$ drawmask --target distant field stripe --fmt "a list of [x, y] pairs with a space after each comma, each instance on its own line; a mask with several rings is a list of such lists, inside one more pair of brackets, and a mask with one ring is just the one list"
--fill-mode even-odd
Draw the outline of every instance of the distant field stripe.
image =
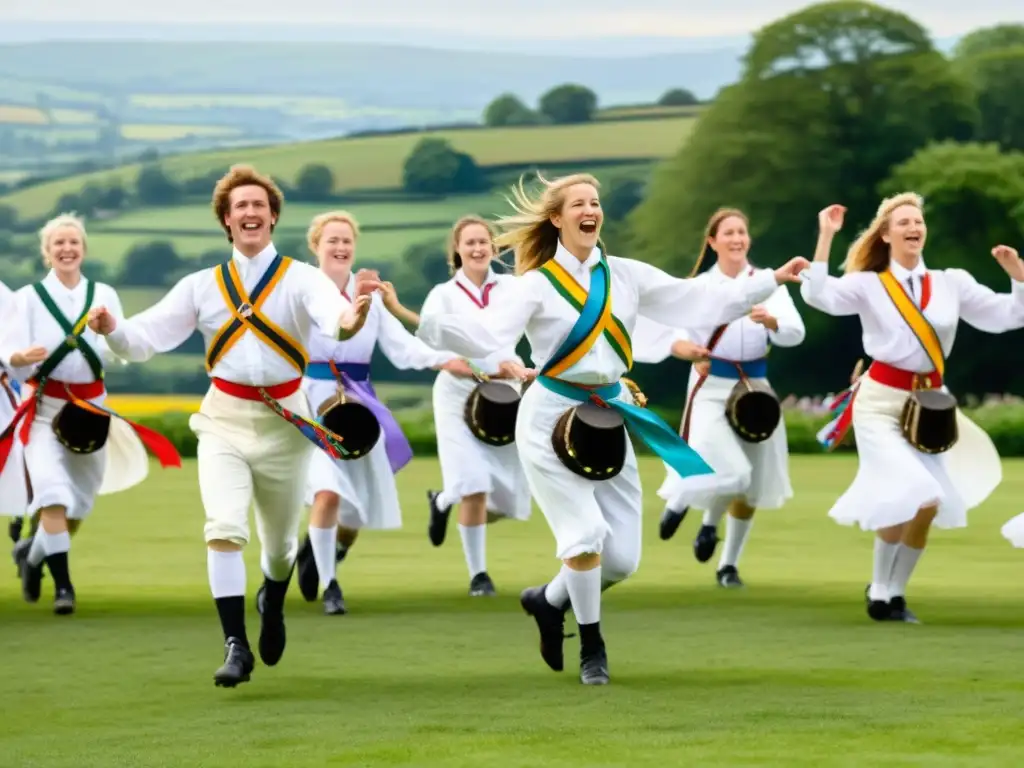
[[0, 104], [0, 124], [27, 125], [44, 125], [48, 123], [47, 116], [37, 107], [6, 104]]

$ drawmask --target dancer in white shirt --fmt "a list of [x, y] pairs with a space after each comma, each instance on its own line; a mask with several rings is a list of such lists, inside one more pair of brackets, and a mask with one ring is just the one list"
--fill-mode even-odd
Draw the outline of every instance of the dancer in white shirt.
[[843, 277], [828, 276], [828, 262], [832, 239], [843, 223], [845, 208], [834, 204], [819, 213], [820, 230], [814, 261], [800, 292], [809, 305], [834, 316], [858, 315], [863, 328], [864, 352], [875, 361], [837, 401], [838, 416], [819, 436], [827, 448], [837, 444], [852, 424], [860, 464], [855, 479], [828, 513], [837, 522], [875, 532], [873, 573], [866, 595], [868, 616], [877, 621], [918, 622], [907, 604], [905, 589], [925, 547], [930, 528], [965, 528], [968, 511], [982, 503], [1002, 481], [1000, 457], [987, 434], [960, 412], [944, 383], [945, 367], [960, 319], [985, 332], [998, 333], [1024, 327], [1024, 264], [1014, 249], [1000, 244], [991, 253], [1011, 279], [1011, 293], [999, 294], [982, 285], [963, 269], [927, 269], [922, 256], [927, 233], [921, 197], [908, 192], [883, 200], [872, 223], [849, 248]]
[[601, 591], [635, 573], [640, 559], [642, 496], [635, 454], [625, 428], [642, 438], [682, 476], [710, 477], [712, 470], [665, 422], [636, 404], [630, 390], [620, 380], [632, 365], [631, 333], [640, 314], [670, 326], [731, 322], [771, 295], [779, 282], [795, 280], [808, 261], [796, 258], [774, 274], [764, 271], [748, 281], [716, 284], [676, 278], [640, 261], [608, 256], [597, 243], [603, 216], [595, 178], [582, 174], [542, 183], [540, 195], [533, 199], [520, 184], [515, 188], [517, 214], [499, 221], [506, 230], [496, 245], [514, 248], [517, 275], [508, 297], [489, 314], [423, 313], [418, 334], [431, 345], [478, 358], [514, 346], [525, 333], [540, 374], [522, 396], [514, 437], [532, 494], [556, 537], [555, 553], [564, 565], [550, 584], [523, 592], [521, 603], [540, 629], [542, 658], [553, 670], [563, 669], [564, 612], [571, 603], [581, 633], [580, 679], [583, 684], [606, 684], [609, 680], [607, 653], [600, 629]]
[[[435, 547], [444, 543], [451, 507], [458, 503], [458, 527], [470, 578], [469, 593], [472, 597], [497, 594], [487, 567], [486, 548], [487, 523], [503, 519], [527, 520], [531, 513], [530, 491], [513, 438], [515, 406], [524, 382], [532, 375], [516, 352], [514, 342], [488, 355], [482, 355], [439, 373], [433, 386], [433, 411], [444, 490], [427, 492], [430, 509], [428, 536]], [[491, 266], [497, 254], [489, 224], [478, 216], [464, 216], [455, 223], [447, 246], [451, 280], [434, 287], [426, 298], [420, 314], [448, 314], [487, 318], [500, 309], [516, 282], [514, 276], [495, 273]], [[486, 441], [467, 425], [467, 401], [474, 395], [482, 376], [516, 392], [509, 402], [505, 427], [509, 440]], [[492, 403], [477, 403], [484, 408]]]
[[[400, 529], [402, 518], [395, 476], [412, 458], [412, 449], [391, 412], [378, 400], [370, 378], [370, 360], [378, 348], [398, 370], [451, 367], [458, 358], [455, 354], [434, 351], [406, 330], [401, 322], [384, 309], [381, 296], [374, 296], [364, 325], [354, 337], [343, 341], [322, 333], [314, 333], [310, 343], [310, 360], [302, 384], [313, 412], [342, 392], [347, 399], [366, 408], [367, 428], [380, 437], [366, 455], [350, 460], [335, 460], [323, 451], [314, 451], [307, 474], [306, 501], [311, 507], [308, 532], [298, 552], [297, 581], [304, 598], [312, 603], [322, 588], [324, 612], [328, 615], [342, 615], [347, 609], [335, 571], [363, 528], [374, 530]], [[357, 277], [352, 271], [359, 232], [358, 221], [346, 211], [332, 211], [313, 218], [306, 239], [321, 268], [347, 300], [355, 295]]]
[[345, 451], [339, 436], [314, 423], [300, 386], [308, 361], [308, 345], [315, 330], [326, 334], [351, 335], [365, 322], [376, 282], [359, 282], [353, 304], [346, 300], [327, 276], [315, 267], [278, 255], [270, 237], [281, 213], [284, 198], [274, 182], [248, 166], [234, 166], [215, 186], [212, 207], [234, 250], [226, 263], [185, 276], [158, 304], [124, 321], [99, 308], [90, 315], [90, 327], [106, 335], [110, 347], [127, 359], [139, 362], [182, 345], [198, 328], [206, 344], [206, 362], [212, 385], [189, 425], [198, 437], [199, 486], [206, 517], [205, 532], [209, 581], [225, 637], [224, 663], [214, 674], [215, 685], [232, 687], [249, 680], [254, 664], [245, 626], [246, 569], [241, 551], [250, 538], [249, 509], [254, 502], [264, 580], [255, 600], [261, 618], [259, 656], [268, 667], [277, 664], [285, 650], [284, 602], [295, 562], [307, 472], [313, 450], [322, 449], [338, 457]]
[[[9, 426], [21, 401], [21, 391], [20, 384], [0, 362], [0, 433]], [[20, 492], [12, 497], [5, 493], [0, 492], [0, 516], [10, 516], [11, 520], [8, 527], [8, 535], [16, 546], [21, 539], [26, 508], [18, 506], [23, 498]], [[0, 334], [11, 331], [19, 321], [14, 294], [7, 285], [0, 281]], [[7, 460], [24, 466], [23, 449], [19, 441], [15, 441], [11, 450], [15, 455]], [[31, 489], [26, 484], [26, 499], [31, 501]], [[19, 560], [15, 551], [15, 564]], [[25, 477], [27, 482], [27, 471]]]
[[[680, 434], [716, 471], [717, 487], [688, 493], [685, 482], [669, 467], [659, 494], [667, 503], [660, 526], [661, 539], [666, 540], [673, 536], [691, 505], [704, 511], [703, 520], [692, 547], [697, 561], [708, 562], [717, 546], [719, 521], [727, 511], [725, 542], [715, 575], [719, 586], [729, 588], [743, 587], [737, 567], [757, 509], [779, 509], [793, 494], [790, 482], [787, 434], [780, 405], [767, 378], [769, 347], [795, 347], [805, 339], [805, 327], [786, 286], [779, 286], [763, 305], [755, 306], [748, 316], [717, 326], [706, 321], [695, 327], [670, 329], [642, 318], [636, 327], [636, 360], [657, 363], [672, 355], [693, 361]], [[708, 223], [702, 248], [692, 274], [697, 274], [713, 250], [715, 263], [694, 280], [711, 282], [746, 281], [760, 272], [747, 261], [751, 242], [745, 213], [727, 207], [714, 213]], [[645, 328], [655, 337], [645, 342]]]
[[[148, 476], [149, 462], [146, 447], [153, 451], [164, 466], [181, 466], [180, 456], [169, 441], [157, 433], [124, 420], [105, 409], [104, 365], [121, 362], [101, 338], [85, 327], [87, 314], [95, 305], [109, 306], [113, 317], [122, 315], [119, 299], [113, 287], [84, 278], [81, 268], [87, 252], [87, 237], [83, 220], [65, 213], [49, 221], [40, 232], [41, 253], [50, 270], [43, 280], [16, 292], [14, 324], [0, 331], [0, 361], [18, 380], [31, 386], [34, 394], [22, 399], [0, 438], [0, 493], [11, 510], [38, 519], [31, 540], [16, 545], [14, 555], [21, 576], [23, 597], [30, 603], [39, 600], [44, 562], [54, 581], [54, 612], [63, 616], [76, 611], [76, 595], [70, 575], [69, 556], [72, 534], [91, 513], [98, 495], [112, 493], [135, 486]], [[32, 497], [29, 503], [26, 469], [31, 483]], [[19, 451], [23, 445], [24, 464]]]

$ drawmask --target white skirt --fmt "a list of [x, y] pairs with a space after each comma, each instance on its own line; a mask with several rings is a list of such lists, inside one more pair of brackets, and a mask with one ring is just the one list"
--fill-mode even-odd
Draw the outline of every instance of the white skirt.
[[1001, 531], [1002, 535], [1015, 547], [1020, 548], [1024, 548], [1024, 513], [1016, 516], [1003, 525]]
[[[84, 519], [91, 511], [97, 495], [106, 495], [128, 489], [142, 482], [148, 476], [149, 460], [146, 449], [132, 428], [121, 419], [112, 418], [107, 443], [103, 448], [92, 454], [74, 454], [61, 445], [53, 431], [52, 422], [67, 400], [43, 396], [31, 427], [28, 445], [22, 446], [18, 438], [0, 476], [0, 492], [4, 497], [3, 513], [10, 516], [33, 515], [41, 508], [49, 506], [64, 506], [70, 519]], [[26, 466], [32, 483], [33, 499], [29, 504], [24, 472]], [[97, 398], [91, 402], [102, 404], [103, 398]]]
[[933, 525], [939, 528], [961, 528], [967, 526], [967, 511], [982, 503], [1002, 481], [1002, 468], [999, 456], [988, 434], [957, 410], [959, 440], [951, 450], [935, 455], [925, 454], [912, 447], [903, 436], [898, 421], [908, 392], [876, 382], [865, 374], [861, 379], [853, 404], [852, 426], [856, 440], [859, 464], [855, 479], [828, 513], [838, 523], [873, 531], [907, 522], [913, 518], [921, 507], [938, 503], [938, 510]]
[[[24, 458], [24, 448], [16, 434], [7, 461], [0, 475], [0, 516], [21, 517], [26, 514], [28, 503]], [[17, 407], [12, 405], [6, 392], [0, 390], [0, 434], [8, 427]]]
[[[531, 513], [531, 500], [529, 488], [519, 457], [518, 439], [514, 444], [499, 447], [487, 445], [472, 435], [464, 420], [465, 402], [477, 384], [474, 380], [456, 377], [446, 371], [441, 371], [436, 378], [433, 388], [433, 406], [437, 444], [445, 495], [450, 499], [460, 499], [476, 493], [487, 493], [487, 510], [495, 514], [520, 520], [527, 520]], [[520, 391], [520, 385], [509, 382], [503, 382]]]
[[[778, 427], [768, 440], [755, 444], [744, 441], [733, 431], [726, 418], [726, 402], [737, 380], [709, 375], [692, 400], [688, 444], [714, 469], [715, 475], [710, 478], [703, 476], [683, 479], [666, 464], [667, 476], [657, 493], [671, 509], [680, 510], [690, 506], [703, 510], [711, 508], [715, 499], [740, 497], [751, 507], [761, 509], [778, 509], [793, 496], [788, 467], [788, 443], [784, 420], [780, 420]], [[690, 392], [698, 379], [691, 377]]]

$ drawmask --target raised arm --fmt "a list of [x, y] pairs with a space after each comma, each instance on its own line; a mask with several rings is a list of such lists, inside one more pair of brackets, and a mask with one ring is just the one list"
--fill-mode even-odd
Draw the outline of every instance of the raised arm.
[[380, 328], [378, 343], [383, 353], [396, 368], [403, 370], [420, 370], [439, 367], [450, 360], [455, 359], [459, 356], [451, 352], [434, 350], [407, 330], [400, 321], [382, 306], [379, 310], [381, 314]]
[[1010, 293], [998, 293], [981, 284], [967, 271], [960, 269], [950, 269], [946, 271], [959, 296], [960, 315], [965, 322], [984, 332], [1001, 333], [1024, 327], [1024, 265], [1015, 250], [1000, 246], [992, 251], [1012, 280]]
[[834, 236], [842, 227], [846, 209], [841, 205], [833, 204], [819, 212], [819, 234], [812, 263], [800, 289], [802, 298], [809, 306], [834, 316], [858, 315], [864, 304], [861, 275], [852, 274], [839, 278], [829, 276], [828, 271], [829, 256]]
[[425, 301], [420, 313], [420, 324], [415, 335], [435, 350], [448, 350], [472, 358], [485, 358], [508, 349], [514, 349], [524, 333], [530, 319], [540, 309], [542, 293], [533, 282], [533, 274], [527, 274], [510, 281], [511, 289], [488, 313], [458, 314], [444, 312], [443, 300], [436, 286]]
[[775, 320], [776, 328], [768, 328], [769, 338], [772, 344], [781, 347], [795, 347], [804, 341], [806, 333], [805, 325], [794, 303], [786, 286], [779, 286], [765, 303], [765, 308]]
[[624, 259], [620, 262], [627, 264], [638, 292], [638, 314], [672, 327], [691, 327], [726, 324], [747, 314], [753, 306], [767, 299], [781, 282], [798, 280], [797, 274], [807, 265], [806, 260], [797, 258], [773, 273], [767, 270], [758, 273], [749, 280], [718, 283], [692, 278], [676, 278], [657, 268], [639, 261]]
[[105, 335], [107, 344], [112, 352], [119, 357], [130, 362], [144, 362], [157, 353], [169, 352], [184, 343], [196, 329], [198, 312], [194, 298], [194, 281], [197, 275], [193, 274], [181, 279], [164, 298], [148, 309], [129, 318], [117, 318], [112, 307], [96, 307], [90, 313], [89, 326], [99, 334]]

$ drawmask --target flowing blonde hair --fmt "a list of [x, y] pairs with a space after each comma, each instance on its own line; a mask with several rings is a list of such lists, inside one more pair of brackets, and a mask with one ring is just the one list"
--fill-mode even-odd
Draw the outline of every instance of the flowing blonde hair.
[[845, 273], [869, 271], [882, 272], [888, 268], [890, 261], [890, 246], [882, 240], [882, 236], [888, 232], [892, 214], [899, 206], [912, 205], [923, 212], [923, 198], [915, 192], [903, 192], [883, 200], [879, 206], [872, 222], [857, 238], [849, 248], [843, 267]]
[[736, 208], [723, 207], [715, 211], [710, 218], [706, 226], [700, 252], [689, 277], [695, 276], [700, 270], [703, 263], [711, 250], [709, 240], [717, 236], [718, 230], [723, 221], [731, 217], [740, 218], [749, 230], [749, 220], [745, 213]]
[[539, 194], [534, 199], [525, 191], [522, 175], [517, 184], [512, 187], [513, 199], [506, 198], [516, 213], [498, 219], [497, 225], [504, 230], [495, 240], [495, 245], [500, 248], [509, 247], [515, 251], [515, 271], [518, 276], [539, 267], [553, 257], [557, 249], [560, 233], [551, 221], [551, 217], [560, 213], [565, 201], [565, 191], [576, 184], [589, 184], [596, 189], [600, 188], [598, 180], [590, 174], [574, 174], [549, 181], [538, 172], [537, 177], [542, 186]]
[[492, 250], [492, 255], [497, 255], [497, 248], [495, 244], [495, 233], [491, 224], [481, 217], [471, 214], [461, 217], [454, 225], [449, 236], [449, 245], [446, 256], [450, 274], [454, 275], [456, 271], [462, 267], [462, 259], [458, 252], [458, 244], [463, 230], [467, 227], [473, 225], [483, 226], [487, 231], [491, 240]]
[[46, 222], [39, 231], [40, 249], [44, 265], [47, 269], [52, 267], [48, 252], [50, 241], [56, 231], [63, 227], [72, 227], [78, 231], [82, 240], [83, 252], [87, 250], [87, 235], [84, 220], [75, 213], [62, 213]]
[[352, 228], [354, 241], [358, 241], [360, 231], [358, 223], [354, 216], [348, 212], [343, 210], [324, 212], [314, 217], [307, 232], [307, 244], [314, 257], [326, 226], [332, 223], [346, 223]]

